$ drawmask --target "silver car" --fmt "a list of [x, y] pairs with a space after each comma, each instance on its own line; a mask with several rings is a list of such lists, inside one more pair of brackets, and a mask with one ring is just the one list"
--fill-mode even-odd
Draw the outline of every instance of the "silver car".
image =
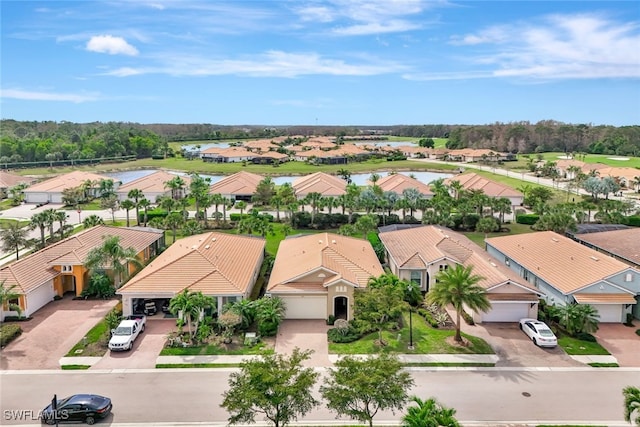
[[538, 346], [543, 347], [553, 347], [557, 346], [557, 338], [553, 332], [544, 322], [534, 319], [528, 318], [520, 319], [519, 325], [521, 330], [523, 330], [528, 337]]

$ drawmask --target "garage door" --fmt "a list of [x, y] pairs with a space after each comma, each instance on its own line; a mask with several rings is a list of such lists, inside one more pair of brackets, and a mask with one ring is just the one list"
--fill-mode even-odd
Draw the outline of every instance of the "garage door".
[[605, 323], [618, 323], [622, 322], [622, 304], [592, 304], [593, 307], [597, 309], [600, 316], [598, 321]]
[[504, 303], [492, 302], [492, 308], [489, 312], [482, 314], [482, 322], [516, 322], [523, 318], [529, 317], [529, 303]]
[[305, 295], [303, 296], [279, 296], [285, 304], [286, 309], [285, 318], [288, 319], [323, 319], [327, 318], [327, 296], [315, 296]]
[[28, 203], [44, 203], [49, 201], [49, 194], [45, 192], [25, 192], [25, 201]]
[[30, 316], [36, 311], [45, 305], [53, 300], [55, 294], [53, 289], [53, 285], [51, 282], [47, 282], [27, 294], [27, 309], [25, 315]]

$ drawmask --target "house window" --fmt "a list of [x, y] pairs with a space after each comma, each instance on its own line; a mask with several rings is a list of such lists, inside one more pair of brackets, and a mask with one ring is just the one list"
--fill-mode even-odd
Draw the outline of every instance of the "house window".
[[72, 272], [72, 266], [70, 265], [62, 265], [62, 272], [68, 273]]
[[633, 276], [632, 273], [627, 273], [625, 276], [625, 282], [630, 282], [633, 280]]
[[410, 275], [410, 279], [411, 283], [421, 287], [422, 272], [420, 271], [411, 271]]
[[510, 266], [510, 259], [506, 257], [505, 258], [505, 265]]
[[19, 300], [18, 298], [14, 298], [7, 301], [9, 306], [16, 305], [14, 306], [19, 306]]
[[522, 276], [525, 280], [529, 280], [529, 271], [525, 269], [524, 268], [522, 272]]
[[446, 264], [444, 265], [440, 265], [439, 267], [439, 271], [444, 271], [448, 270], [448, 265]]

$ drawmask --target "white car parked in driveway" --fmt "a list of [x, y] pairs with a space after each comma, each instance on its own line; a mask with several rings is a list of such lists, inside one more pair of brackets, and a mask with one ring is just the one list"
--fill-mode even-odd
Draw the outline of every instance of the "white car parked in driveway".
[[521, 330], [523, 330], [528, 337], [538, 346], [543, 347], [553, 347], [557, 346], [557, 338], [553, 332], [544, 322], [534, 319], [528, 318], [520, 319], [519, 325]]

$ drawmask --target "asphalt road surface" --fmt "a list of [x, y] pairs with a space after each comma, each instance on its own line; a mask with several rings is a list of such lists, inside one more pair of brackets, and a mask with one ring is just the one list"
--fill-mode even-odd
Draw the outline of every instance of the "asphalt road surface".
[[[554, 423], [619, 426], [629, 426], [623, 420], [623, 406], [622, 389], [629, 385], [640, 386], [640, 370], [631, 368], [603, 369], [580, 368], [554, 369], [543, 368], [523, 369], [494, 368], [473, 370], [416, 368], [411, 370], [416, 382], [412, 393], [422, 398], [435, 397], [444, 404], [457, 409], [457, 417], [465, 425], [533, 425], [543, 423]], [[0, 408], [2, 412], [1, 425], [38, 425], [37, 412], [49, 403], [55, 392], [59, 398], [76, 393], [94, 393], [109, 396], [114, 404], [113, 415], [99, 424], [112, 426], [131, 425], [226, 425], [227, 415], [220, 405], [230, 369], [173, 369], [169, 370], [108, 371], [84, 372], [74, 371], [6, 371], [0, 373]], [[303, 419], [305, 425], [337, 425], [335, 415], [322, 406]], [[402, 414], [382, 413], [375, 417], [376, 425], [397, 424]]]

